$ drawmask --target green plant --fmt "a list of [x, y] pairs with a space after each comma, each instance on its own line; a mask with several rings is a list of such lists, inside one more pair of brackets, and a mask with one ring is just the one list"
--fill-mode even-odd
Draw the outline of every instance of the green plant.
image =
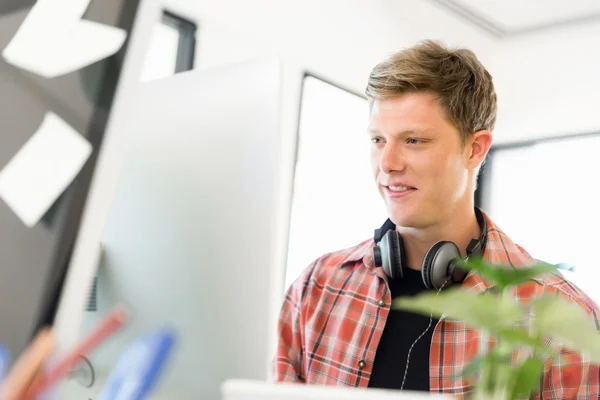
[[[461, 288], [449, 288], [440, 292], [428, 292], [412, 297], [399, 297], [394, 300], [393, 307], [436, 317], [459, 321], [488, 333], [496, 339], [496, 345], [475, 358], [463, 368], [458, 378], [470, 378], [478, 375], [471, 393], [473, 399], [487, 399], [510, 400], [529, 397], [537, 392], [541, 376], [544, 372], [545, 362], [551, 358], [560, 357], [559, 350], [544, 346], [545, 339], [550, 336], [568, 348], [586, 354], [594, 364], [600, 362], [600, 336], [593, 321], [580, 307], [554, 295], [542, 295], [523, 305], [513, 294], [516, 286], [553, 272], [558, 267], [544, 263], [517, 269], [513, 269], [486, 263], [479, 258], [461, 262], [460, 266], [468, 270], [475, 269], [483, 278], [495, 284], [495, 290], [478, 294]], [[515, 362], [512, 356], [517, 349], [530, 355], [523, 360]], [[535, 318], [530, 318], [532, 310]]]

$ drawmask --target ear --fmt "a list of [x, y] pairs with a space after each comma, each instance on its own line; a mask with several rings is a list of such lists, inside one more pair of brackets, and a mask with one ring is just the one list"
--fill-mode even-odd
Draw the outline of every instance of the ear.
[[487, 155], [489, 150], [492, 143], [492, 133], [488, 130], [481, 130], [473, 134], [469, 141], [468, 151], [469, 151], [467, 163], [469, 169], [475, 169], [479, 167], [482, 163]]

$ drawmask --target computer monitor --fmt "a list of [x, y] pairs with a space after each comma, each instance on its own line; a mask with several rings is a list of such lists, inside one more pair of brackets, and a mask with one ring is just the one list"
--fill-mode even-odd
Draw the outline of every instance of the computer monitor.
[[225, 381], [221, 388], [221, 400], [303, 400], [307, 399], [316, 400], [423, 400], [450, 399], [446, 396], [423, 392], [391, 390], [334, 386], [276, 383], [253, 380], [231, 380]]
[[227, 378], [267, 379], [271, 366], [276, 319], [274, 303], [281, 291], [285, 265], [275, 262], [279, 232], [280, 129], [281, 69], [277, 59], [263, 59], [205, 70], [194, 70], [140, 85], [129, 111], [129, 122], [123, 129], [136, 134], [121, 170], [102, 240], [103, 252], [97, 275], [97, 310], [86, 312], [80, 336], [84, 335], [117, 303], [130, 309], [131, 321], [117, 336], [89, 357], [97, 380], [91, 388], [82, 388], [75, 381], [65, 384], [61, 398], [94, 398], [120, 354], [133, 339], [164, 326], [173, 327], [179, 333], [173, 357], [153, 399], [218, 399], [220, 384]]

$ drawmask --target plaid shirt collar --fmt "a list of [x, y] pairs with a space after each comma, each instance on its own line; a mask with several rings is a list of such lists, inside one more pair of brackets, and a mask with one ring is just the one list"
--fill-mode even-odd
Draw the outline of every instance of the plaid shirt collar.
[[[487, 233], [485, 249], [483, 256], [483, 260], [489, 263], [498, 263], [501, 261], [496, 259], [496, 254], [500, 248], [505, 249], [509, 253], [522, 254], [523, 250], [513, 242], [498, 228], [487, 214], [481, 210], [486, 220], [487, 228]], [[355, 264], [357, 261], [362, 260], [363, 264], [369, 269], [373, 269], [377, 268], [374, 263], [373, 258], [374, 239], [368, 239], [357, 246], [343, 258], [339, 264], [340, 268]], [[478, 272], [470, 270], [462, 284], [463, 288], [478, 293], [484, 292], [494, 287], [494, 283], [484, 280]]]

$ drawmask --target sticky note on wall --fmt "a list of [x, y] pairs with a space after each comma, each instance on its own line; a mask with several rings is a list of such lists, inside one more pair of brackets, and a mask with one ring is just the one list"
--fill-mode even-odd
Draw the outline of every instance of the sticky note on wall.
[[52, 78], [76, 71], [112, 55], [122, 47], [127, 36], [127, 32], [119, 28], [81, 19], [89, 4], [90, 0], [38, 0], [2, 53], [3, 58], [12, 65], [47, 78]]
[[41, 125], [35, 133], [0, 172], [0, 196], [12, 210], [23, 222], [28, 227], [35, 226], [57, 199], [75, 178], [91, 154], [92, 145], [62, 119], [53, 113], [49, 112], [45, 116]]

